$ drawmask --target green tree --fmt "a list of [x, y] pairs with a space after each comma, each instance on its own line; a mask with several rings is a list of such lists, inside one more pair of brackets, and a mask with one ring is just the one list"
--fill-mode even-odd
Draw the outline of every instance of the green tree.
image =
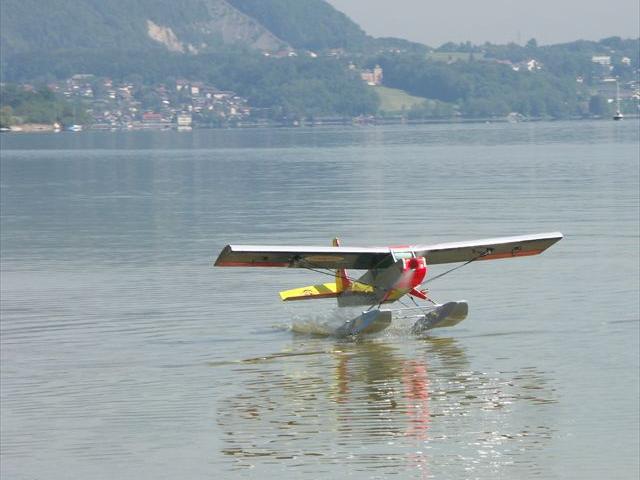
[[0, 128], [7, 128], [11, 126], [14, 122], [13, 114], [13, 110], [11, 106], [5, 105], [0, 108]]
[[608, 112], [608, 107], [606, 99], [600, 95], [593, 95], [589, 100], [589, 114], [596, 116], [605, 116]]

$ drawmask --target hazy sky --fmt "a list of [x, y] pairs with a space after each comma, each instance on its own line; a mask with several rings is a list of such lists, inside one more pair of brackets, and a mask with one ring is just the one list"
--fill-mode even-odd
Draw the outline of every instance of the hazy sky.
[[374, 36], [393, 36], [424, 43], [431, 46], [438, 46], [448, 41], [482, 43], [489, 41], [493, 43], [524, 42], [531, 38], [536, 38], [540, 44], [559, 43], [580, 39], [597, 40], [610, 36], [640, 37], [640, 0], [414, 0], [327, 0], [335, 7], [353, 19], [368, 33]]

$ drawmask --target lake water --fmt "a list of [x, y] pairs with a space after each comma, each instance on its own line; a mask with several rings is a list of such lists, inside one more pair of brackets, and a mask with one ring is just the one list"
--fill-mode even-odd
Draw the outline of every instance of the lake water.
[[[446, 125], [345, 128], [14, 135], [1, 135], [1, 477], [8, 479], [117, 479], [302, 478], [637, 479], [639, 474], [639, 261], [639, 125], [636, 120], [590, 122]], [[334, 300], [281, 305], [277, 291], [327, 280], [309, 271], [276, 269], [213, 269], [211, 264], [226, 243], [327, 245], [337, 234], [348, 247], [453, 241], [551, 231], [563, 231], [565, 238], [541, 256], [471, 264], [430, 284], [432, 297], [440, 301], [467, 299], [470, 317], [455, 328], [434, 330], [427, 338], [415, 338], [402, 320], [377, 336], [354, 341], [310, 335], [313, 326], [336, 317]], [[449, 266], [433, 266], [430, 276], [443, 272]]]

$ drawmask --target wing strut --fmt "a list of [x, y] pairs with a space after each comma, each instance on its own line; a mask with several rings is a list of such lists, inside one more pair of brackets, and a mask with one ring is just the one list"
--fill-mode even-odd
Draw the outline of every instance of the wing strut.
[[464, 263], [448, 270], [440, 274], [430, 278], [424, 281], [421, 285], [425, 285], [435, 280], [443, 277], [448, 274], [465, 266], [466, 266], [475, 261], [489, 255], [493, 252], [494, 248], [488, 248], [483, 252]]

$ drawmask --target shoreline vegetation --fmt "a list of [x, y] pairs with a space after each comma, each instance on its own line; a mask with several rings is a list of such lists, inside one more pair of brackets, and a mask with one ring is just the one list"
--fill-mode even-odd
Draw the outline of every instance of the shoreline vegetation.
[[[378, 99], [378, 107], [375, 112], [327, 113], [305, 115], [303, 110], [287, 115], [273, 108], [256, 108], [251, 106], [248, 100], [231, 91], [222, 91], [202, 82], [194, 82], [182, 79], [175, 81], [175, 87], [163, 84], [147, 85], [133, 81], [116, 82], [111, 79], [84, 74], [74, 76], [69, 79], [36, 86], [29, 84], [2, 84], [0, 100], [0, 132], [47, 132], [95, 130], [107, 131], [150, 130], [190, 130], [194, 128], [243, 128], [348, 125], [370, 125], [493, 122], [508, 122], [512, 123], [548, 120], [613, 118], [617, 80], [604, 79], [571, 111], [567, 110], [553, 114], [544, 110], [524, 114], [506, 109], [497, 112], [493, 110], [463, 111], [458, 104], [412, 95], [403, 90], [379, 84], [365, 86], [366, 91]], [[621, 109], [625, 118], [637, 117], [640, 110], [640, 92], [637, 82], [626, 82], [626, 92]]]

